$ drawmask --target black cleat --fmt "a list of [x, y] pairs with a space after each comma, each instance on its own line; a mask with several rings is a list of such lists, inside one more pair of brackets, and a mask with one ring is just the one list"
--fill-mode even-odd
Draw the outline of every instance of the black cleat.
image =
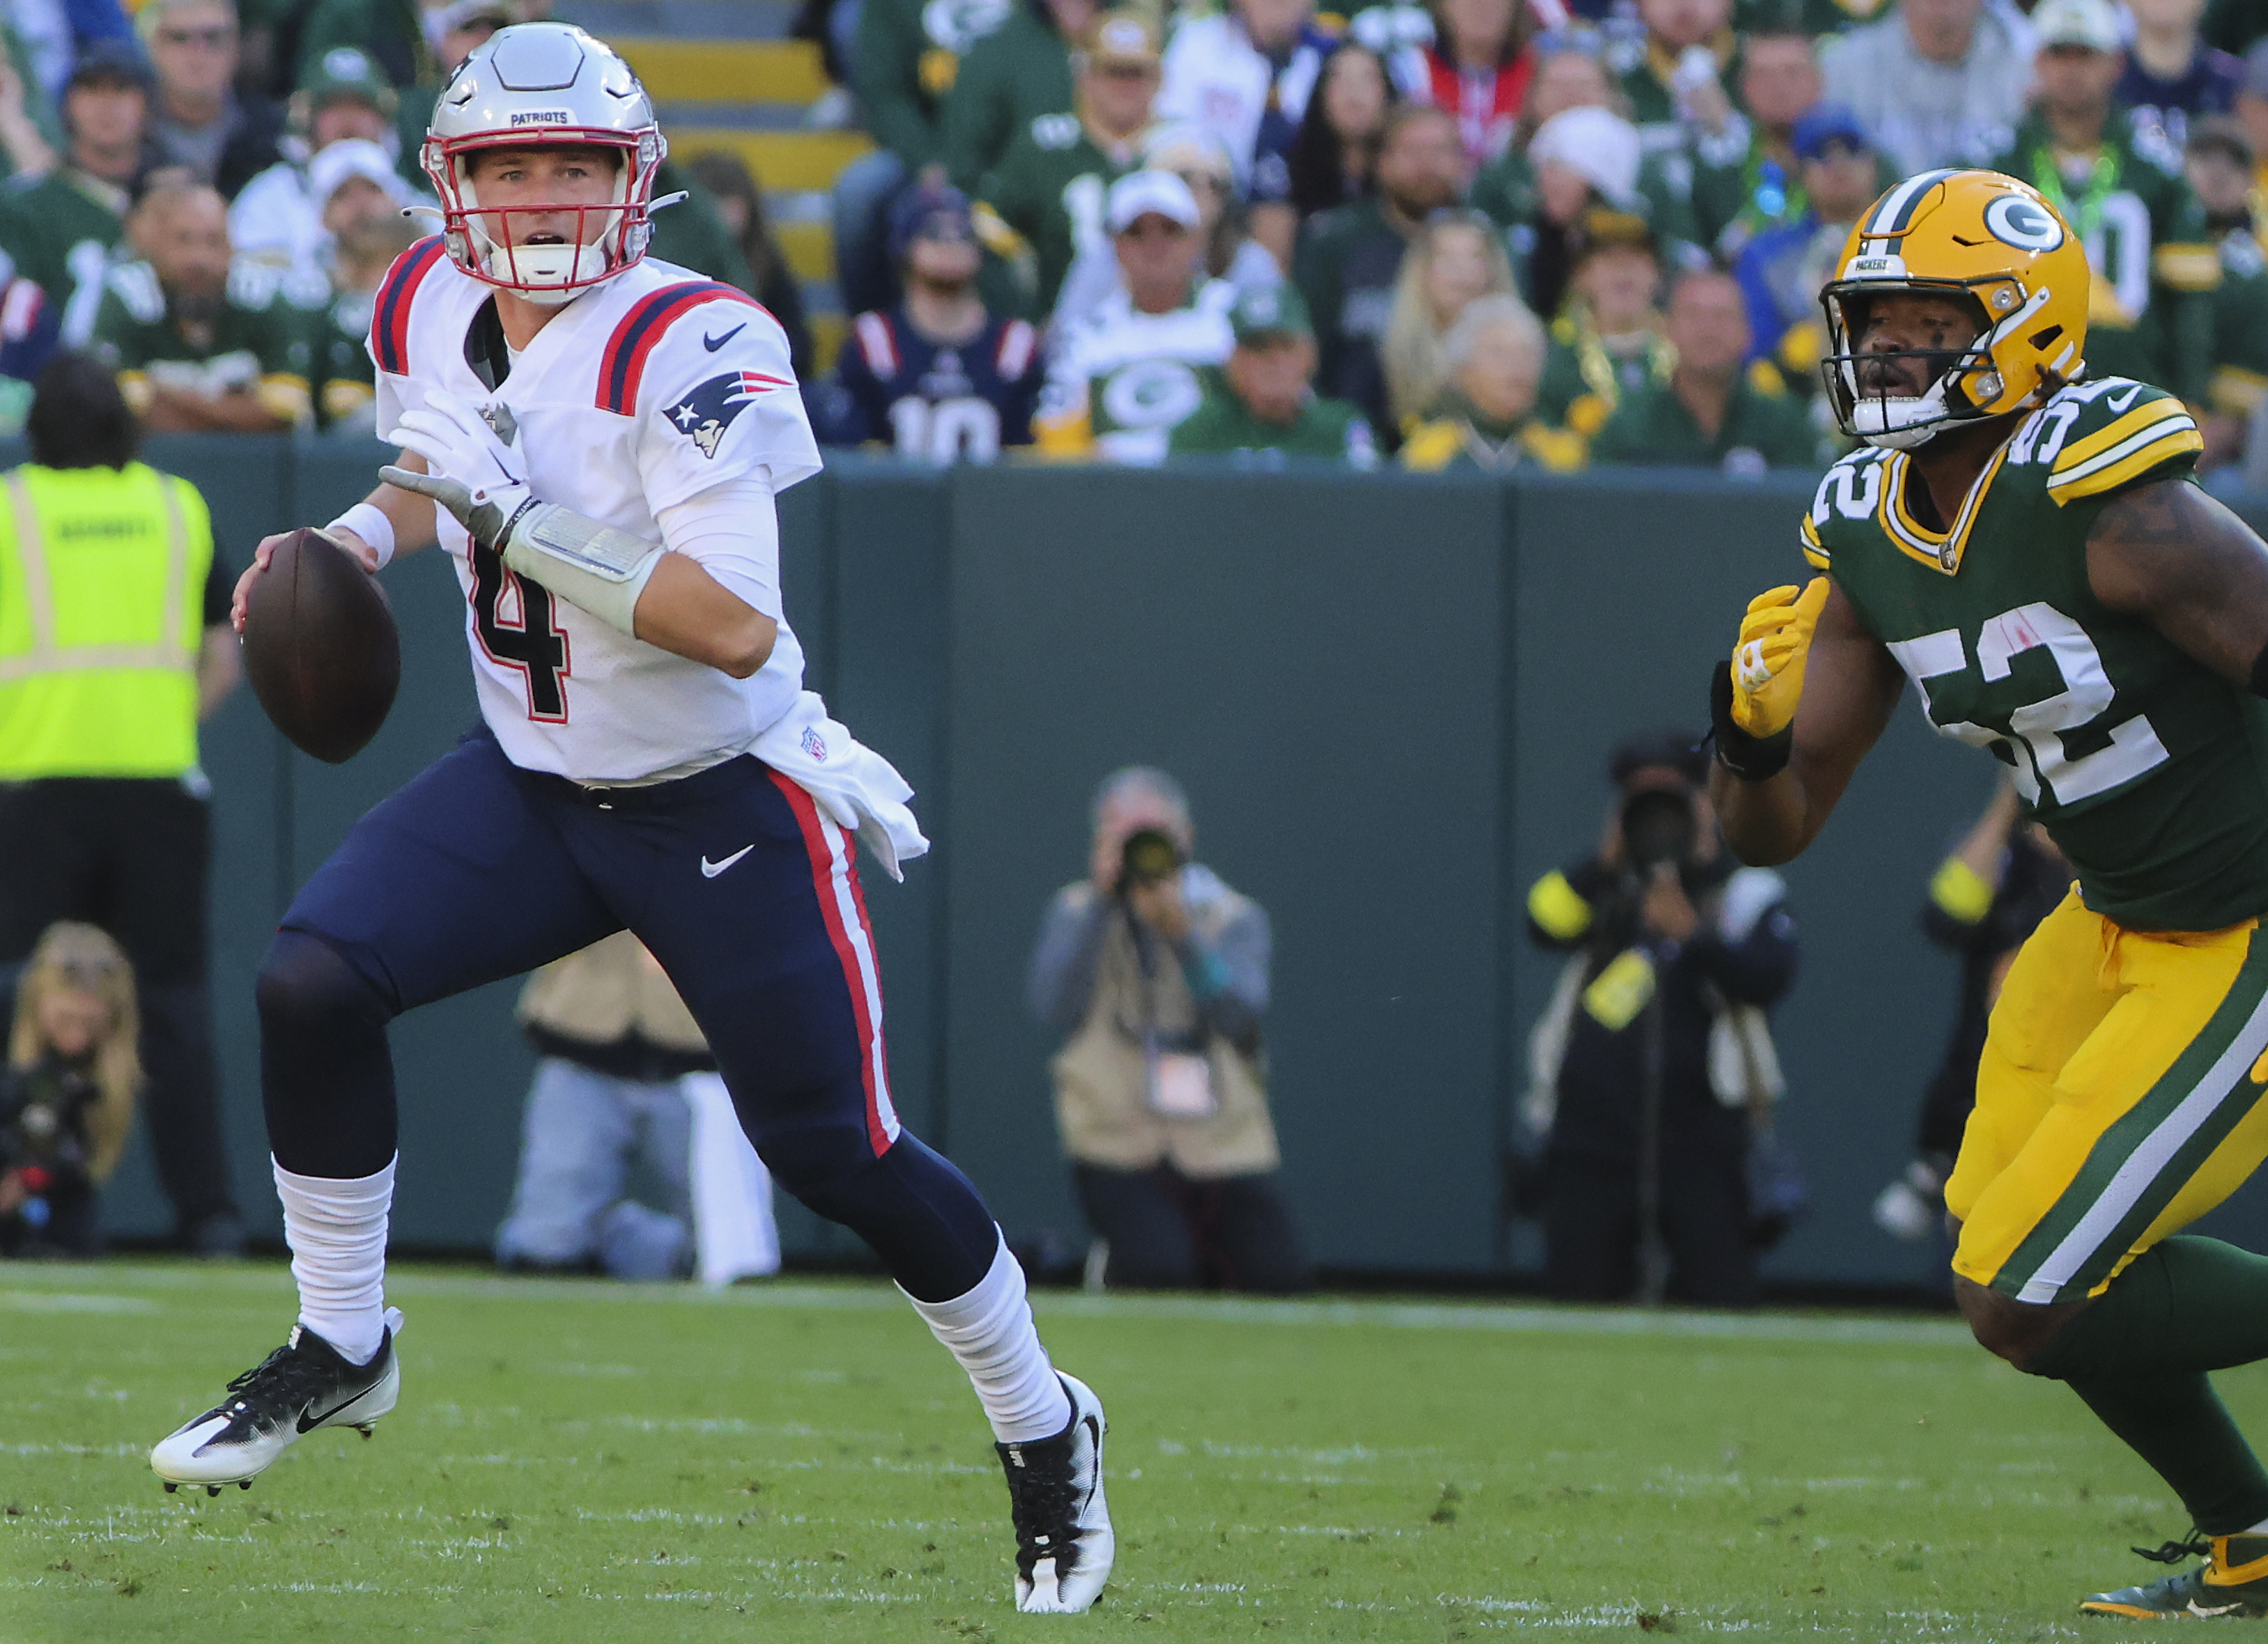
[[996, 1444], [1007, 1478], [1018, 1545], [1015, 1593], [1018, 1610], [1029, 1613], [1076, 1613], [1086, 1611], [1100, 1594], [1114, 1565], [1115, 1539], [1105, 1501], [1101, 1456], [1107, 1424], [1100, 1402], [1091, 1390], [1071, 1376], [1059, 1376], [1071, 1403], [1071, 1420], [1063, 1434], [1042, 1441]]
[[150, 1462], [170, 1494], [180, 1484], [202, 1485], [212, 1497], [228, 1482], [249, 1488], [251, 1481], [302, 1435], [325, 1427], [354, 1426], [367, 1434], [370, 1423], [395, 1407], [401, 1375], [394, 1341], [402, 1322], [399, 1310], [388, 1309], [379, 1348], [366, 1365], [352, 1365], [314, 1332], [296, 1325], [284, 1346], [229, 1384], [230, 1399], [180, 1427], [153, 1448]]

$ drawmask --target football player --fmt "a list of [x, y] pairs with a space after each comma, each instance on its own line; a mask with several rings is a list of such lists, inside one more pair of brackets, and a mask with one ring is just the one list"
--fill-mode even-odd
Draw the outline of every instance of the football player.
[[1830, 343], [1823, 383], [1843, 430], [1866, 445], [1830, 469], [1800, 527], [1802, 552], [1824, 576], [1752, 602], [1730, 665], [1714, 670], [1715, 799], [1731, 848], [1751, 864], [1785, 862], [1815, 839], [1911, 678], [1933, 727], [2008, 764], [2024, 805], [2069, 859], [2078, 884], [2015, 957], [1991, 1021], [1971, 1116], [1945, 1195], [1956, 1231], [1956, 1298], [1979, 1343], [2028, 1373], [2063, 1382], [2173, 1487], [2200, 1534], [2153, 1556], [2204, 1560], [2159, 1581], [2085, 1598], [2086, 1612], [2128, 1617], [2268, 1614], [2268, 1477], [2208, 1383], [2208, 1372], [2268, 1358], [2268, 1259], [2182, 1230], [2230, 1194], [2268, 1153], [2268, 546], [2193, 482], [2200, 433], [2178, 399], [2145, 383], [2086, 371], [2090, 275], [2083, 240], [2032, 187], [1995, 172], [1935, 170], [1899, 183], [1863, 214], [1822, 295]]
[[[801, 691], [802, 654], [781, 610], [775, 494], [819, 469], [780, 326], [737, 290], [646, 259], [654, 176], [666, 149], [645, 93], [620, 55], [576, 27], [542, 22], [503, 29], [461, 63], [438, 97], [423, 164], [442, 203], [443, 232], [403, 253], [379, 290], [371, 327], [379, 428], [403, 452], [376, 490], [326, 529], [374, 573], [395, 554], [437, 539], [456, 562], [484, 725], [359, 822], [288, 911], [258, 976], [265, 1110], [301, 1306], [287, 1340], [151, 1453], [166, 1486], [247, 1484], [306, 1431], [373, 1421], [397, 1401], [399, 1313], [383, 1306], [383, 1255], [395, 1168], [396, 1112], [385, 1025], [402, 1010], [529, 969], [628, 927], [662, 963], [711, 1042], [746, 1129], [777, 1182], [819, 1213], [858, 1232], [973, 1379], [1011, 1487], [1020, 1610], [1081, 1611], [1094, 1601], [1113, 1561], [1101, 1471], [1102, 1410], [1088, 1388], [1053, 1369], [1034, 1329], [1022, 1273], [969, 1181], [900, 1126], [890, 1099], [875, 955], [855, 868], [854, 833], [888, 867], [924, 848], [900, 779]], [[269, 538], [238, 589], [238, 619], [277, 540]]]

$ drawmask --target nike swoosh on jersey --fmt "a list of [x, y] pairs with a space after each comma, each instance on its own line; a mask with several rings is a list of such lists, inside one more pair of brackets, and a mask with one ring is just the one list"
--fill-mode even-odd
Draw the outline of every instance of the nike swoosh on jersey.
[[704, 334], [703, 340], [704, 349], [713, 354], [746, 327], [746, 322], [742, 322], [720, 336], [712, 338]]
[[701, 859], [700, 867], [703, 877], [709, 878], [713, 878], [722, 874], [752, 851], [754, 848], [753, 842], [719, 862], [713, 862], [704, 855]]

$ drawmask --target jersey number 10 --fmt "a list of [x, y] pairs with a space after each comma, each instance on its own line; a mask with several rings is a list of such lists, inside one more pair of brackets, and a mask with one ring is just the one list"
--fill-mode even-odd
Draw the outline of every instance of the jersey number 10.
[[[495, 551], [473, 545], [470, 554], [474, 580], [470, 597], [477, 636], [486, 654], [495, 661], [519, 668], [525, 677], [528, 718], [541, 723], [564, 723], [569, 719], [563, 682], [570, 672], [568, 639], [554, 624], [553, 597], [548, 590], [509, 570]], [[499, 614], [499, 604], [507, 588], [513, 593], [518, 620], [510, 621]]]

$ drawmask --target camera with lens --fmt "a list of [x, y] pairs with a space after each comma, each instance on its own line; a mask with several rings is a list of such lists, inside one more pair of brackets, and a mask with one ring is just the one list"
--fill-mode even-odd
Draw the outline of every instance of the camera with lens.
[[1121, 865], [1116, 884], [1117, 894], [1123, 898], [1138, 886], [1152, 886], [1174, 878], [1185, 864], [1181, 847], [1167, 834], [1158, 828], [1144, 827], [1129, 833], [1122, 847]]
[[1640, 878], [1649, 877], [1659, 865], [1679, 866], [1692, 859], [1698, 840], [1698, 819], [1692, 794], [1682, 788], [1662, 788], [1645, 789], [1631, 795], [1623, 804], [1619, 821], [1624, 862]]

